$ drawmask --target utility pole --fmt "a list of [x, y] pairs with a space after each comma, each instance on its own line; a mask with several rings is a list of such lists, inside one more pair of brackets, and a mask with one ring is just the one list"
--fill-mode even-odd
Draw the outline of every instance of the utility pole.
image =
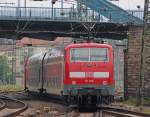
[[20, 0], [18, 0], [18, 7], [20, 7]]
[[17, 11], [17, 15], [19, 18], [20, 14], [20, 0], [18, 0]]
[[63, 9], [63, 0], [61, 0], [61, 9]]
[[16, 40], [13, 40], [13, 44], [12, 55], [12, 79], [10, 83], [11, 84], [15, 84], [16, 76]]
[[54, 16], [54, 4], [55, 4], [57, 0], [53, 0], [51, 1], [52, 7], [52, 14], [51, 12], [52, 16], [52, 20]]
[[64, 5], [64, 1], [62, 0], [61, 1], [61, 13], [62, 17], [64, 14], [63, 9]]
[[[144, 11], [144, 24], [146, 24], [150, 23], [150, 8], [149, 10], [150, 6], [150, 0], [145, 0]], [[146, 28], [145, 26], [144, 28]]]
[[26, 2], [28, 1], [24, 0], [24, 4], [25, 12], [25, 17], [26, 15], [26, 5], [27, 7]]

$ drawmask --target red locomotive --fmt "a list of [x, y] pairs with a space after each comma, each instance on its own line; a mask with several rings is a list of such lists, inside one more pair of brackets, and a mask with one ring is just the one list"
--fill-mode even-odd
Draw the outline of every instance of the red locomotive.
[[44, 54], [40, 54], [30, 57], [25, 66], [25, 86], [28, 91], [43, 92], [56, 96], [62, 96], [65, 101], [71, 105], [76, 105], [74, 104], [82, 105], [91, 104], [98, 105], [102, 103], [106, 103], [107, 104], [113, 101], [114, 95], [115, 84], [114, 80], [114, 76], [113, 53], [112, 45], [94, 43], [82, 43], [78, 44], [71, 44], [64, 46], [59, 46], [52, 49], [48, 52]]

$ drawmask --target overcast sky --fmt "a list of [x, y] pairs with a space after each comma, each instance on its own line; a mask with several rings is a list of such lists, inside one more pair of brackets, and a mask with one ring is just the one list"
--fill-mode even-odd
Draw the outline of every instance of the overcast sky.
[[[144, 6], [144, 0], [118, 0], [120, 1], [112, 2], [119, 6], [125, 9], [137, 9], [137, 5], [141, 5], [140, 6], [142, 10]], [[27, 6], [29, 7], [33, 6], [34, 7], [49, 7], [51, 6], [51, 2], [50, 1], [52, 0], [39, 1], [41, 2], [37, 1], [27, 0], [25, 1], [27, 1]], [[5, 2], [10, 3], [15, 3], [12, 5], [11, 4], [6, 6], [16, 6], [18, 5], [18, 1], [17, 3], [18, 0], [0, 0], [0, 3], [7, 3]], [[53, 6], [57, 7], [60, 7], [60, 2], [62, 0], [58, 0], [59, 2], [58, 2]], [[24, 2], [25, 0], [19, 0], [21, 1], [21, 6], [24, 6]], [[71, 5], [67, 3], [68, 4], [63, 5], [66, 7], [71, 6]], [[5, 6], [2, 4], [0, 4], [1, 6]], [[72, 0], [67, 0], [70, 1], [74, 1]]]

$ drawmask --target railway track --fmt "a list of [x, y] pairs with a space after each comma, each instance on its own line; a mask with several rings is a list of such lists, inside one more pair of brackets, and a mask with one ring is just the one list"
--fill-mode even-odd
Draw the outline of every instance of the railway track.
[[0, 117], [13, 117], [17, 115], [18, 115], [24, 111], [28, 108], [27, 104], [26, 104], [23, 102], [12, 98], [8, 97], [5, 95], [0, 95]]
[[[53, 104], [51, 105], [55, 105], [52, 110], [56, 110], [53, 112], [54, 111], [50, 112], [53, 116], [50, 117], [55, 117], [55, 116], [59, 117], [58, 115], [62, 115], [61, 117], [150, 117], [150, 115], [138, 112], [136, 112], [124, 109], [124, 108], [113, 106], [105, 106], [103, 105], [94, 112], [81, 112], [76, 109], [70, 109], [66, 107], [66, 105], [59, 100], [59, 101], [52, 98], [53, 99], [51, 99], [47, 97], [46, 98], [44, 97], [41, 98], [39, 94], [39, 96], [31, 96], [30, 94], [28, 98], [28, 94], [27, 94], [23, 92], [16, 93], [16, 95], [10, 97], [14, 98], [19, 99], [19, 100], [25, 99], [26, 101], [26, 98], [28, 103], [28, 99], [32, 104], [32, 101], [36, 100], [50, 102]], [[0, 100], [0, 107], [2, 107], [4, 106], [4, 104], [3, 100]], [[60, 107], [61, 104], [64, 107]], [[55, 106], [58, 104], [60, 106]], [[57, 114], [54, 113], [57, 111]], [[21, 95], [23, 98], [21, 99]], [[18, 97], [20, 98], [17, 98]], [[0, 109], [1, 111], [1, 108]], [[67, 111], [68, 110], [70, 111]]]
[[88, 112], [84, 111], [86, 112], [81, 112], [77, 110], [72, 110], [72, 111], [67, 114], [66, 113], [67, 117], [100, 117], [98, 116], [97, 115], [97, 111], [93, 112]]
[[95, 112], [91, 113], [87, 112], [85, 113], [75, 112], [71, 112], [70, 115], [69, 113], [67, 117], [150, 117], [150, 115], [146, 114], [143, 114], [135, 112], [128, 112], [128, 114], [125, 110], [119, 111], [111, 109], [112, 110], [107, 110], [103, 109], [105, 110], [99, 110]]
[[100, 117], [113, 117], [111, 116], [116, 117], [150, 117], [150, 114], [147, 114], [139, 112], [132, 111], [125, 109], [118, 107], [120, 108], [116, 107], [107, 106], [103, 106], [98, 110], [100, 110], [99, 113], [100, 113]]

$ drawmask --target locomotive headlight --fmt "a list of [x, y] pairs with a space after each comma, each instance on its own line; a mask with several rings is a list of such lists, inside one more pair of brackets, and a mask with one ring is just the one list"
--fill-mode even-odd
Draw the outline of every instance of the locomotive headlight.
[[103, 85], [107, 85], [109, 83], [107, 81], [103, 81], [102, 83]]
[[72, 84], [75, 85], [76, 85], [76, 81], [72, 81]]

